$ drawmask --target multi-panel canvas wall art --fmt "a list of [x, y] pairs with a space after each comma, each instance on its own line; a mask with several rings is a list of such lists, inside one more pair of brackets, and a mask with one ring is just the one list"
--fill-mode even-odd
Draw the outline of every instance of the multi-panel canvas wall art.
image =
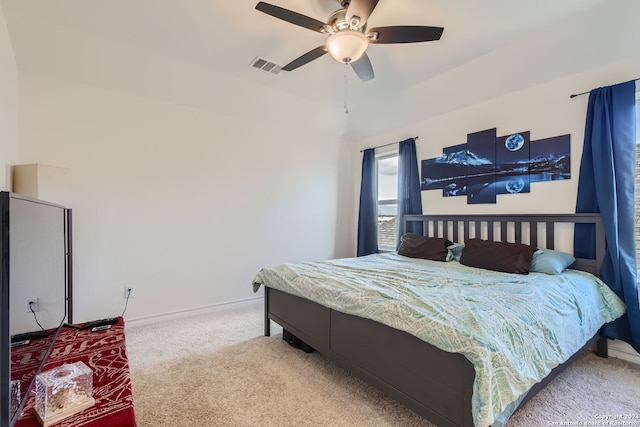
[[421, 190], [441, 189], [444, 197], [467, 196], [467, 204], [496, 203], [497, 194], [508, 194], [529, 193], [531, 184], [535, 182], [570, 179], [570, 135], [565, 135], [531, 141], [529, 131], [498, 137], [496, 128], [467, 134], [467, 143], [443, 148], [443, 155], [439, 157], [423, 160], [421, 166]]

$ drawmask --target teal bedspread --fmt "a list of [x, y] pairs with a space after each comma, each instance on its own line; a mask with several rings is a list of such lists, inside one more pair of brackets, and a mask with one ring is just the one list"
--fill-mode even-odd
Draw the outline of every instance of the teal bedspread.
[[476, 375], [473, 390], [472, 410], [475, 425], [479, 427], [489, 426], [509, 405], [577, 351], [605, 324], [625, 313], [625, 305], [602, 281], [587, 273], [569, 269], [560, 275], [533, 273], [526, 275], [508, 274], [464, 266], [456, 262], [445, 263], [404, 257], [394, 253], [369, 255], [365, 257], [283, 265], [263, 269], [253, 278], [254, 293], [263, 285], [311, 300], [335, 310], [373, 320], [409, 333], [445, 351], [463, 354], [474, 364]]

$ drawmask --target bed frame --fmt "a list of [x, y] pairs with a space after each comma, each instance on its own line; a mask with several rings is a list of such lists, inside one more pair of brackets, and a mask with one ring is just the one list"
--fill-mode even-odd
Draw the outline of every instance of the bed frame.
[[[291, 334], [435, 424], [444, 427], [473, 427], [471, 408], [472, 390], [475, 373], [472, 363], [461, 354], [446, 352], [405, 332], [394, 329], [374, 321], [339, 312], [302, 298], [271, 288], [265, 287], [265, 336], [270, 336], [270, 320], [275, 321]], [[596, 240], [596, 259], [577, 259], [571, 268], [587, 271], [598, 276], [605, 249], [604, 228], [599, 214], [543, 214], [539, 215], [410, 215], [403, 217], [402, 230], [406, 230], [408, 223], [418, 222], [423, 224], [424, 235], [446, 238], [455, 242], [462, 242], [474, 237], [492, 240], [507, 241], [554, 249], [559, 227], [569, 227], [572, 234], [573, 224], [579, 223], [594, 224]], [[587, 350], [595, 346], [599, 355], [606, 357], [606, 340], [596, 335], [565, 363], [557, 367], [541, 382], [532, 387], [521, 406]]]

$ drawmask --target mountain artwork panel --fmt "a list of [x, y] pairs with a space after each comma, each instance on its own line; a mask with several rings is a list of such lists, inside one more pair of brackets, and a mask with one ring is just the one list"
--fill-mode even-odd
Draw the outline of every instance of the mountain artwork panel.
[[496, 195], [501, 194], [530, 193], [531, 183], [564, 179], [570, 179], [570, 135], [557, 136], [531, 142], [529, 131], [497, 137], [496, 128], [468, 134], [466, 143], [443, 148], [442, 156], [430, 159], [426, 159], [421, 162], [421, 190], [442, 190], [444, 197], [467, 196], [467, 204], [496, 203]]

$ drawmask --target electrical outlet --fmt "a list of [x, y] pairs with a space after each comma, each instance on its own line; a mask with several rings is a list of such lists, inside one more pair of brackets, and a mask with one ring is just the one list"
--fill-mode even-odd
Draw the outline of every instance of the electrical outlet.
[[31, 310], [32, 308], [34, 312], [38, 312], [39, 310], [38, 298], [31, 298], [26, 300], [26, 312], [31, 314]]
[[125, 286], [124, 289], [124, 298], [131, 298], [135, 297], [135, 287], [133, 286]]

